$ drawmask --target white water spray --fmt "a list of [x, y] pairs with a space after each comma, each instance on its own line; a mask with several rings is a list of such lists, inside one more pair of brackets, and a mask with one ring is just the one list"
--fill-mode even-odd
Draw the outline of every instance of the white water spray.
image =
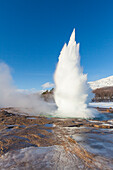
[[87, 75], [82, 73], [84, 72], [83, 71], [80, 65], [79, 45], [79, 44], [76, 43], [75, 38], [75, 29], [74, 29], [70, 38], [68, 45], [65, 43], [62, 49], [60, 54], [59, 59], [55, 73], [54, 77], [55, 85], [55, 90], [54, 95], [56, 104], [58, 107], [58, 109], [56, 115], [60, 116], [61, 117], [79, 117], [86, 118], [93, 117], [93, 112], [91, 109], [87, 108], [87, 105], [89, 101], [89, 97], [88, 94], [91, 94], [91, 90], [88, 85], [87, 82]]

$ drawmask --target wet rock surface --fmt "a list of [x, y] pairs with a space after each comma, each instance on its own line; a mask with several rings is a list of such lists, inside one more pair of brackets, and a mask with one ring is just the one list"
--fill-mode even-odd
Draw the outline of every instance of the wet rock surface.
[[101, 113], [103, 118], [96, 118], [92, 120], [80, 119], [70, 119], [50, 118], [38, 116], [31, 116], [18, 114], [18, 110], [15, 110], [11, 108], [2, 108], [0, 111], [0, 164], [1, 169], [63, 169], [113, 169], [113, 113]]

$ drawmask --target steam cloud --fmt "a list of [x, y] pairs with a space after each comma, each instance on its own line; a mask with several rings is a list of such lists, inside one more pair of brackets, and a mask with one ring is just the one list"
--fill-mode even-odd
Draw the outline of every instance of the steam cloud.
[[58, 109], [56, 115], [62, 117], [77, 117], [88, 118], [93, 116], [93, 112], [95, 111], [88, 108], [87, 109], [87, 104], [89, 103], [91, 96], [91, 89], [90, 89], [88, 84], [87, 83], [87, 75], [82, 73], [84, 72], [83, 71], [80, 65], [79, 45], [79, 44], [76, 43], [75, 38], [75, 29], [74, 29], [70, 38], [68, 45], [64, 43], [64, 47], [63, 47], [59, 57], [59, 59], [56, 70], [54, 76], [55, 86], [55, 91], [54, 95], [56, 104], [58, 107]]
[[19, 109], [28, 113], [31, 114], [35, 115], [40, 114], [49, 114], [54, 108], [54, 106], [46, 102], [41, 98], [39, 93], [35, 94], [28, 94], [20, 93], [13, 84], [12, 75], [11, 77], [10, 69], [7, 64], [4, 63], [0, 63], [0, 107], [19, 107]]

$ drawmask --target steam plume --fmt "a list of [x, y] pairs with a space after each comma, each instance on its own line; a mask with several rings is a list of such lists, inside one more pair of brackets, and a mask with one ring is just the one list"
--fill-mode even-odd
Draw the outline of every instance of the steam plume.
[[11, 77], [10, 69], [8, 65], [4, 63], [0, 63], [0, 107], [19, 107], [19, 109], [28, 113], [31, 114], [35, 115], [40, 114], [45, 114], [50, 113], [53, 108], [53, 105], [51, 105], [48, 103], [47, 103], [41, 98], [39, 93], [35, 94], [24, 94], [19, 92], [13, 84], [12, 75]]

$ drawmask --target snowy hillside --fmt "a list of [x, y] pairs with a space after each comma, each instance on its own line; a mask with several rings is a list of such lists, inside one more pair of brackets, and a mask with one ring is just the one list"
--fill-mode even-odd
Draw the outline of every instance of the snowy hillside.
[[111, 77], [104, 78], [96, 81], [89, 82], [90, 87], [94, 90], [95, 89], [104, 87], [113, 86], [113, 76], [109, 76]]

